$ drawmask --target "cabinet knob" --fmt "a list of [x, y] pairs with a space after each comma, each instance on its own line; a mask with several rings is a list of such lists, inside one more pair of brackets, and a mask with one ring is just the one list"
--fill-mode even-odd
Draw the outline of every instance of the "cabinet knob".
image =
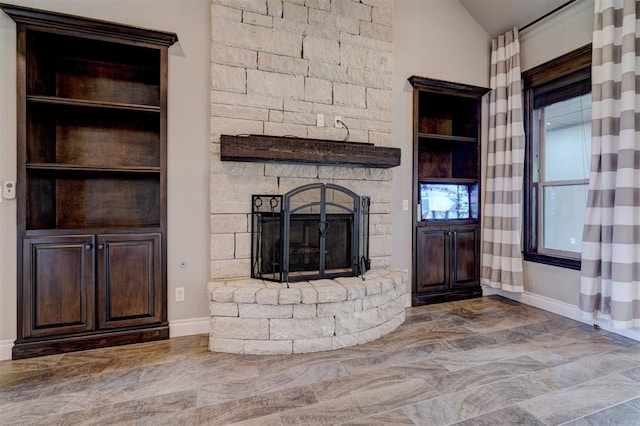
[[99, 251], [100, 250], [104, 249], [104, 244], [99, 244], [98, 247]]
[[91, 244], [86, 244], [85, 247], [86, 250], [91, 250], [93, 247], [93, 245]]

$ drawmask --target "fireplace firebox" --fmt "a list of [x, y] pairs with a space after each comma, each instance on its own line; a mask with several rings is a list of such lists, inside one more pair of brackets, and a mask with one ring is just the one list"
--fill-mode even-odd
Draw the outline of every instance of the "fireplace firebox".
[[297, 281], [345, 276], [362, 276], [370, 268], [369, 249], [369, 219], [370, 197], [360, 196], [346, 188], [334, 184], [324, 183], [315, 183], [299, 187], [283, 195], [252, 195], [252, 224], [251, 277], [285, 283]]

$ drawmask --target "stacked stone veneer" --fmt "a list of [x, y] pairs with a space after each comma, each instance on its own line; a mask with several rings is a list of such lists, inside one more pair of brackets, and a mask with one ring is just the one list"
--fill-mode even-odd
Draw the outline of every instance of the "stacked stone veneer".
[[333, 350], [375, 340], [391, 332], [404, 322], [405, 314], [404, 294], [408, 275], [406, 271], [384, 269], [368, 272], [365, 281], [358, 277], [339, 278], [290, 284], [288, 289], [284, 284], [252, 279], [215, 281], [209, 283], [208, 290], [210, 301], [211, 322], [209, 346], [212, 351], [246, 354], [290, 354]]
[[[393, 146], [391, 132], [392, 26], [392, 0], [213, 0], [211, 6], [212, 27], [211, 76], [211, 163], [210, 186], [211, 235], [210, 244], [210, 278], [217, 280], [250, 276], [250, 200], [252, 194], [283, 194], [299, 186], [316, 182], [334, 183], [371, 197], [370, 255], [374, 269], [390, 266], [391, 238], [391, 169], [381, 169], [263, 163], [220, 162], [220, 134], [260, 134], [342, 140], [347, 131], [333, 127], [334, 117], [339, 115], [350, 129], [350, 141], [373, 143], [380, 146]], [[326, 127], [316, 127], [316, 114], [324, 114]]]

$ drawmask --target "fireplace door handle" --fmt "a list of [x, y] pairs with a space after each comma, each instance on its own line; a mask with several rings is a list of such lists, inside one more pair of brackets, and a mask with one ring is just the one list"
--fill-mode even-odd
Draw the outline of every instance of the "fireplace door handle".
[[330, 226], [330, 225], [331, 224], [326, 221], [319, 221], [318, 224], [318, 228], [322, 237], [324, 237], [326, 233]]

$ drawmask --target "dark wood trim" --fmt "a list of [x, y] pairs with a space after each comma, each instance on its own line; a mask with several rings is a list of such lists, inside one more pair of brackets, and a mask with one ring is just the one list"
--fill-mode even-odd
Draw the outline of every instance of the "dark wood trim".
[[588, 44], [566, 54], [523, 72], [522, 76], [525, 90], [533, 88], [571, 74], [583, 69], [588, 69], [590, 75], [590, 69], [592, 61], [592, 45]]
[[127, 25], [76, 16], [68, 14], [46, 11], [3, 3], [0, 3], [0, 8], [6, 13], [17, 23], [30, 25], [31, 24], [37, 25], [42, 28], [50, 28], [58, 31], [62, 29], [70, 31], [101, 36], [116, 37], [129, 42], [133, 40], [158, 45], [170, 46], [179, 40], [175, 33], [140, 28]]
[[346, 142], [314, 139], [260, 135], [233, 136], [229, 135], [221, 135], [221, 141], [220, 156], [222, 161], [267, 162], [300, 163], [326, 165], [353, 166], [377, 168], [388, 168], [400, 165], [401, 150], [399, 148], [377, 147], [368, 143]]
[[491, 90], [488, 88], [482, 87], [458, 83], [440, 80], [417, 76], [413, 75], [407, 79], [414, 88], [425, 89], [433, 92], [448, 93], [454, 93], [459, 96], [464, 95], [472, 97], [481, 97]]
[[117, 331], [113, 332], [94, 333], [79, 335], [68, 336], [54, 339], [40, 340], [31, 339], [23, 341], [17, 340], [12, 350], [12, 359], [20, 359], [92, 349], [161, 340], [169, 338], [169, 327], [167, 323], [162, 325], [143, 328], [139, 327], [134, 330]]
[[479, 285], [477, 286], [462, 289], [448, 290], [440, 292], [426, 293], [412, 293], [412, 306], [419, 306], [431, 304], [448, 302], [482, 297], [482, 287]]
[[559, 267], [576, 270], [581, 270], [581, 260], [557, 257], [552, 256], [533, 252], [524, 252], [523, 255], [524, 260], [527, 261], [549, 265]]

